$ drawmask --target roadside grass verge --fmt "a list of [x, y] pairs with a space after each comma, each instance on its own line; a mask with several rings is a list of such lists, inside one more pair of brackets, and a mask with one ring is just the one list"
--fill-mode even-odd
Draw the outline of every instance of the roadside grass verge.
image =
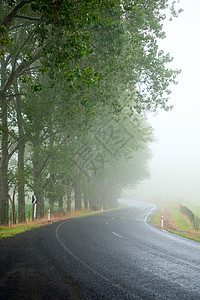
[[150, 220], [150, 222], [154, 225], [158, 227], [161, 227], [161, 223], [162, 213], [161, 209], [158, 209], [157, 211]]
[[200, 242], [200, 235], [199, 235], [196, 237], [191, 236], [187, 234], [182, 233], [175, 231], [171, 230], [167, 230], [172, 233], [180, 236], [185, 238], [193, 240], [197, 242]]
[[200, 218], [200, 204], [196, 203], [184, 203], [183, 205], [189, 208], [194, 214], [195, 215]]
[[61, 214], [56, 213], [55, 215], [51, 215], [50, 221], [48, 221], [48, 217], [47, 216], [41, 219], [38, 219], [34, 221], [28, 221], [25, 223], [23, 223], [15, 225], [11, 225], [8, 227], [0, 227], [0, 238], [5, 238], [14, 236], [14, 235], [22, 233], [28, 230], [30, 230], [34, 228], [38, 228], [42, 226], [48, 225], [62, 220], [68, 219], [81, 217], [93, 214], [99, 213], [101, 211], [76, 211], [78, 212], [74, 212], [66, 214], [60, 213]]
[[74, 218], [78, 218], [91, 215], [97, 214], [102, 212], [114, 210], [127, 207], [125, 206], [127, 205], [119, 203], [119, 205], [115, 208], [108, 209], [103, 211], [102, 210], [94, 211], [90, 210], [76, 211], [71, 211], [73, 212], [67, 214], [61, 213], [56, 213], [55, 215], [51, 215], [50, 221], [48, 221], [48, 217], [47, 216], [41, 219], [38, 219], [34, 221], [28, 221], [25, 223], [23, 223], [15, 225], [11, 225], [8, 227], [0, 227], [0, 239], [3, 238], [11, 237], [15, 235], [19, 234], [32, 229], [34, 228], [38, 228], [42, 226], [48, 225], [58, 221], [70, 219]]
[[200, 232], [196, 230], [195, 229], [193, 225], [190, 221], [184, 214], [180, 212], [179, 207], [179, 203], [173, 202], [171, 202], [161, 201], [156, 203], [159, 207], [159, 208], [155, 215], [151, 218], [150, 222], [154, 225], [158, 227], [161, 227], [161, 219], [163, 215], [164, 224], [163, 229], [164, 229], [172, 233], [195, 241], [200, 242]]
[[0, 227], [0, 238], [4, 238], [11, 237], [17, 234], [22, 233], [26, 231], [31, 230], [31, 229], [40, 227], [43, 225], [38, 224], [37, 225], [33, 225], [19, 226], [14, 227], [14, 226], [10, 228], [6, 227]]
[[187, 232], [191, 232], [194, 231], [194, 228], [192, 224], [186, 216], [180, 212], [178, 208], [172, 207], [171, 208], [171, 212], [173, 221], [174, 221], [175, 226], [174, 226], [177, 231]]

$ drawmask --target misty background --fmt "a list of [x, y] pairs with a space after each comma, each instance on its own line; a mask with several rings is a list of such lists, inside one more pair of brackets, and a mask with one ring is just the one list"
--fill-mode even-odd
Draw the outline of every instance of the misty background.
[[192, 202], [200, 200], [200, 161], [199, 157], [200, 151], [200, 107], [199, 94], [200, 46], [199, 32], [200, 26], [199, 12], [200, 10], [200, 0], [182, 0], [179, 5], [184, 11], [179, 16], [171, 22], [167, 20], [164, 25], [164, 29], [166, 33], [166, 39], [159, 42], [160, 48], [171, 54], [174, 59], [171, 66], [183, 70], [178, 77], [179, 84], [176, 86], [172, 86], [172, 92], [170, 104], [174, 105], [174, 109], [170, 112], [159, 111], [157, 115], [148, 115], [148, 119], [154, 130], [156, 142], [151, 144], [151, 148], [153, 153], [153, 157], [149, 164], [151, 174], [151, 178], [140, 183], [132, 195], [134, 199], [147, 199], [173, 200], [181, 202]]

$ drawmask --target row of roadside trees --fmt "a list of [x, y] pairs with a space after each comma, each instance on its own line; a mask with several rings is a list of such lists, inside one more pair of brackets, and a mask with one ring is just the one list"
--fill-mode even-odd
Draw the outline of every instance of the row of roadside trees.
[[[105, 208], [115, 206], [122, 189], [128, 185], [134, 185], [148, 176], [147, 162], [150, 157], [148, 142], [152, 140], [152, 131], [146, 122], [143, 113], [148, 110], [154, 111], [159, 107], [168, 110], [169, 85], [175, 82], [178, 71], [169, 69], [165, 66], [172, 58], [158, 49], [157, 38], [163, 38], [162, 23], [169, 8], [168, 1], [161, 0], [117, 1], [110, 0], [104, 1], [38, 0], [9, 0], [1, 1], [0, 38], [0, 58], [1, 72], [0, 77], [1, 125], [0, 129], [1, 139], [0, 168], [0, 223], [5, 225], [9, 224], [9, 201], [16, 193], [18, 202], [18, 222], [25, 222], [26, 200], [26, 193], [35, 193], [38, 200], [37, 217], [44, 217], [45, 200], [53, 211], [55, 205], [61, 210], [65, 209], [70, 210], [74, 198], [76, 211], [85, 208], [97, 209], [103, 205]], [[177, 15], [173, 4], [170, 10], [173, 16]]]

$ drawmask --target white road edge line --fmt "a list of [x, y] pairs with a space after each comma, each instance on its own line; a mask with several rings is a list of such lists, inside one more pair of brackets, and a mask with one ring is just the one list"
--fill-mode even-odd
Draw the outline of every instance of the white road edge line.
[[114, 232], [112, 232], [114, 235], [120, 238], [121, 238], [123, 237], [118, 234]]
[[145, 224], [150, 228], [153, 230], [155, 229], [147, 223], [147, 219], [149, 216], [153, 211], [154, 209], [155, 211], [156, 207], [154, 204], [153, 207], [148, 211], [144, 220]]

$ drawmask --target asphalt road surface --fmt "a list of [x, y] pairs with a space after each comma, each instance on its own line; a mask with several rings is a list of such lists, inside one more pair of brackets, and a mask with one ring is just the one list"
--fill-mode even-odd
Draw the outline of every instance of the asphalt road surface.
[[58, 222], [51, 225], [29, 231], [12, 238], [0, 240], [0, 299], [103, 299], [148, 299], [196, 300], [200, 299], [200, 244], [174, 235], [152, 226], [147, 222], [155, 210], [155, 205], [143, 202], [135, 202], [134, 206], [123, 209], [106, 212], [86, 217]]

